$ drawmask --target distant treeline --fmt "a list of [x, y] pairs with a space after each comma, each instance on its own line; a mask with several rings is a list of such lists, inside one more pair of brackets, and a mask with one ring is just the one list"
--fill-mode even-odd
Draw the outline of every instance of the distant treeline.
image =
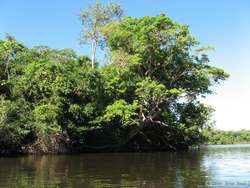
[[205, 139], [205, 143], [210, 144], [248, 144], [250, 143], [250, 130], [229, 131], [225, 131], [213, 129], [209, 129], [211, 130], [205, 130], [203, 134]]

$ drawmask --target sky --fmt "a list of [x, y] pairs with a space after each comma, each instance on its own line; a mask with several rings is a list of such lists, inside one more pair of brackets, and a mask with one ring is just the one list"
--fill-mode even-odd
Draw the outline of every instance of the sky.
[[[226, 130], [231, 130], [250, 129], [250, 29], [250, 0], [205, 0], [201, 1], [195, 0], [119, 0], [115, 1], [124, 7], [126, 16], [141, 17], [147, 15], [155, 15], [164, 13], [175, 21], [184, 24], [188, 24], [193, 35], [200, 41], [202, 45], [210, 45], [214, 46], [216, 50], [209, 53], [211, 64], [222, 68], [231, 74], [229, 79], [218, 86], [214, 88], [216, 93], [206, 98], [204, 102], [213, 106], [216, 111], [213, 118], [216, 122], [216, 128]], [[71, 48], [80, 54], [89, 54], [88, 47], [79, 46], [79, 35], [81, 28], [81, 23], [79, 19], [80, 12], [95, 0], [0, 0], [0, 39], [2, 39], [5, 33], [9, 33], [14, 36], [20, 41], [31, 47], [35, 45], [47, 45], [52, 48]], [[107, 0], [101, 2], [108, 2]]]

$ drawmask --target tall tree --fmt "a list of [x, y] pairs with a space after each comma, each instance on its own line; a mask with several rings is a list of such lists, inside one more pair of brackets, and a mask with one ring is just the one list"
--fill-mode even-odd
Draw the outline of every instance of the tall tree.
[[[137, 18], [127, 17], [123, 19], [118, 23], [112, 23], [107, 25], [103, 30], [107, 44], [113, 54], [120, 57], [107, 66], [103, 72], [104, 76], [106, 80], [105, 85], [113, 96], [111, 97], [116, 101], [108, 107], [104, 116], [106, 121], [110, 119], [116, 122], [118, 118], [123, 126], [125, 121], [137, 129], [137, 135], [141, 135], [152, 143], [158, 144], [158, 137], [160, 142], [163, 142], [164, 147], [171, 144], [171, 148], [177, 147], [175, 143], [180, 143], [189, 144], [196, 143], [200, 136], [200, 132], [206, 125], [206, 123], [209, 119], [209, 115], [212, 111], [210, 107], [203, 104], [199, 101], [201, 96], [205, 96], [212, 93], [212, 86], [217, 83], [226, 79], [229, 75], [221, 69], [210, 65], [208, 56], [202, 51], [207, 49], [199, 46], [199, 42], [193, 37], [186, 25], [182, 25], [175, 22], [163, 14], [156, 16], [146, 16], [142, 18]], [[121, 112], [125, 112], [131, 116], [124, 116]], [[120, 103], [121, 99], [128, 103]]]
[[96, 53], [97, 47], [102, 45], [103, 43], [103, 38], [101, 32], [102, 27], [113, 21], [118, 20], [120, 20], [123, 14], [123, 10], [121, 6], [112, 2], [106, 5], [101, 4], [99, 0], [97, 0], [95, 4], [91, 5], [84, 11], [82, 13], [80, 17], [83, 27], [81, 37], [81, 42], [91, 44], [92, 52], [91, 63], [92, 61], [92, 68], [94, 68], [95, 63]]

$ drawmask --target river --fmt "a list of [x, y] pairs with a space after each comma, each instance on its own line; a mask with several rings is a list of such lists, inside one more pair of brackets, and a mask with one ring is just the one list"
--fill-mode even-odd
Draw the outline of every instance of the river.
[[0, 157], [0, 188], [20, 188], [24, 187], [31, 188], [39, 188], [50, 187], [54, 188], [61, 187], [91, 188], [112, 187], [124, 187], [135, 188], [139, 187], [152, 188], [170, 188], [174, 187], [179, 188], [192, 188], [199, 187], [203, 188], [210, 187], [250, 187], [250, 145], [230, 145], [222, 146], [210, 146], [195, 150], [170, 153], [166, 152], [152, 153], [118, 153], [96, 154], [66, 155], [30, 156], [8, 157]]

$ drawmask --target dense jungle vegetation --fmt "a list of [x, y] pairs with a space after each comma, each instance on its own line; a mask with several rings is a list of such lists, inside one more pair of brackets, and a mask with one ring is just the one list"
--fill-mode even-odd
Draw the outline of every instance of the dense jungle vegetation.
[[[37, 46], [29, 48], [9, 35], [0, 41], [0, 153], [26, 152], [31, 153], [63, 152], [112, 151], [133, 151], [172, 150], [185, 149], [191, 145], [198, 144], [203, 138], [202, 130], [209, 125], [210, 115], [213, 109], [200, 102], [201, 97], [205, 97], [213, 92], [211, 88], [227, 78], [228, 74], [221, 69], [211, 65], [206, 51], [210, 47], [201, 47], [196, 39], [192, 36], [187, 25], [183, 25], [175, 22], [163, 14], [156, 16], [146, 16], [141, 18], [123, 17], [121, 7], [115, 4], [103, 5], [98, 2], [80, 15], [83, 24], [82, 41], [92, 44], [92, 58], [77, 54], [71, 49], [51, 49], [46, 46]], [[96, 61], [96, 50], [100, 47], [106, 50], [108, 58], [104, 61]]]

